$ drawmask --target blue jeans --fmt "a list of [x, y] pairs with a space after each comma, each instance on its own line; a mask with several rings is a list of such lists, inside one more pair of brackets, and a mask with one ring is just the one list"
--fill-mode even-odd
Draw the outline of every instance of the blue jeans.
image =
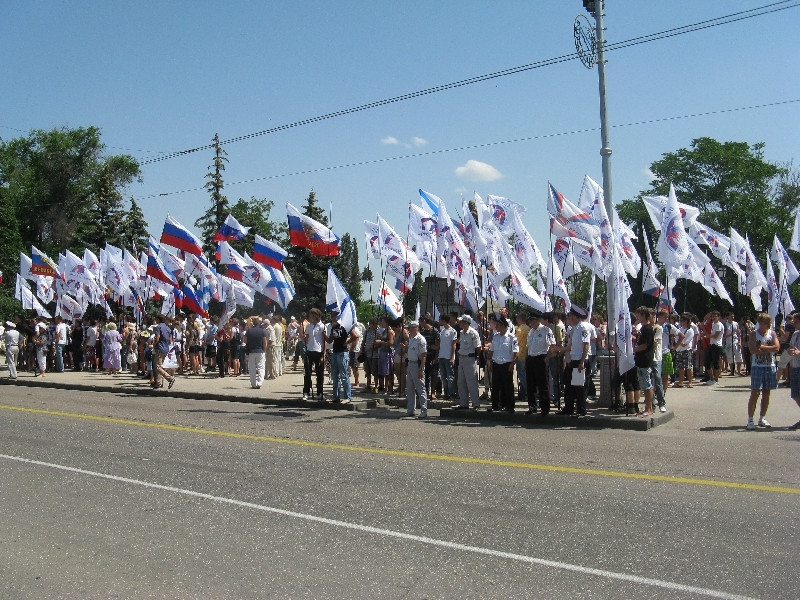
[[331, 354], [331, 376], [333, 383], [333, 401], [336, 402], [340, 401], [340, 380], [344, 389], [344, 395], [347, 400], [352, 400], [351, 388], [351, 384], [348, 371], [349, 365], [349, 352], [339, 352]]
[[650, 372], [654, 390], [654, 394], [658, 407], [665, 406], [665, 391], [663, 386], [662, 371], [662, 361], [653, 361], [650, 368]]
[[60, 344], [55, 344], [55, 367], [57, 372], [63, 372], [64, 370], [63, 355], [64, 345]]
[[447, 359], [439, 358], [439, 371], [443, 393], [448, 397], [455, 397], [454, 380], [454, 373], [453, 364]]

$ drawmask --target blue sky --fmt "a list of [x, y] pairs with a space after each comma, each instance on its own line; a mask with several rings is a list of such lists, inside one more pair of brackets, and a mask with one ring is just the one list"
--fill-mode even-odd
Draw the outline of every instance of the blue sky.
[[[483, 74], [573, 53], [572, 20], [583, 12], [580, 0], [349, 2], [20, 2], [6, 2], [0, 28], [4, 85], [0, 137], [8, 140], [36, 128], [99, 126], [109, 153], [130, 153], [140, 160], [209, 143], [215, 133], [226, 139]], [[285, 202], [300, 206], [312, 187], [323, 208], [331, 206], [333, 230], [363, 238], [362, 221], [379, 213], [401, 233], [406, 227], [408, 202], [416, 202], [419, 187], [445, 198], [452, 213], [474, 192], [505, 196], [528, 207], [523, 220], [543, 250], [550, 245], [545, 201], [548, 180], [569, 198], [577, 201], [584, 173], [601, 180], [597, 73], [575, 59], [227, 145], [226, 193], [230, 200], [255, 196], [275, 201], [274, 220], [285, 220]], [[688, 146], [694, 137], [709, 136], [724, 141], [766, 142], [766, 159], [785, 162], [798, 157], [800, 101], [800, 70], [797, 59], [800, 7], [608, 53], [607, 75], [614, 201], [630, 198], [649, 184], [648, 166], [665, 152]], [[202, 188], [213, 154], [208, 150], [143, 166], [143, 181], [127, 190], [140, 204], [156, 237], [168, 212], [189, 227], [210, 203]], [[612, 43], [765, 5], [769, 0], [675, 0], [671, 2], [606, 1], [607, 41]], [[635, 125], [625, 124], [781, 102], [779, 106]]]

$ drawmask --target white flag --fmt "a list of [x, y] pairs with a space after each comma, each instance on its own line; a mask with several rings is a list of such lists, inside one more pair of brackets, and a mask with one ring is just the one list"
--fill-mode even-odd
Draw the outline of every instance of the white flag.
[[377, 303], [393, 316], [395, 319], [403, 316], [403, 309], [402, 304], [392, 290], [386, 286], [385, 280], [378, 291]]
[[789, 245], [789, 248], [797, 252], [800, 252], [800, 210], [798, 210], [795, 215], [795, 219]]
[[328, 271], [326, 298], [326, 310], [334, 310], [338, 312], [338, 322], [349, 333], [357, 321], [356, 308], [353, 301], [330, 265]]
[[800, 274], [790, 258], [787, 252], [775, 234], [771, 256], [772, 260], [778, 265], [779, 271], [779, 283], [781, 287], [789, 286], [800, 277]]
[[780, 311], [780, 292], [771, 262], [767, 256], [767, 271], [766, 275], [767, 283], [766, 288], [768, 296], [768, 306], [767, 311], [774, 323], [777, 315]]
[[661, 232], [657, 244], [657, 249], [661, 262], [668, 266], [676, 266], [685, 261], [689, 254], [688, 237], [685, 230], [682, 214], [672, 185], [670, 185], [670, 192], [662, 212], [660, 226]]

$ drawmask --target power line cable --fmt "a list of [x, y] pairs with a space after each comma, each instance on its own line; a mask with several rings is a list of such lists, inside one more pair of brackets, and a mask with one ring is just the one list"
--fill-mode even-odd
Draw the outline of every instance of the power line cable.
[[[238, 136], [221, 141], [220, 144], [226, 145], [314, 123], [428, 95], [544, 67], [575, 60], [577, 55], [572, 53], [469, 78], [352, 107]], [[610, 51], [622, 49], [632, 46], [677, 36], [793, 8], [800, 7], [798, 0], [781, 0], [763, 6], [699, 22], [629, 39], [624, 41], [607, 44], [605, 50]], [[213, 148], [212, 143], [184, 150], [164, 153], [159, 156], [140, 161], [140, 165], [151, 164]]]
[[[370, 165], [461, 151], [565, 136], [599, 131], [598, 126], [553, 133], [543, 134], [499, 141], [494, 141], [436, 150], [340, 164], [254, 178], [226, 183], [227, 186], [256, 182], [354, 167]], [[630, 127], [693, 118], [781, 106], [800, 102], [799, 98], [762, 104], [709, 111], [635, 121], [610, 126], [614, 128]], [[141, 199], [147, 199], [204, 190], [203, 186], [176, 191], [142, 196]]]

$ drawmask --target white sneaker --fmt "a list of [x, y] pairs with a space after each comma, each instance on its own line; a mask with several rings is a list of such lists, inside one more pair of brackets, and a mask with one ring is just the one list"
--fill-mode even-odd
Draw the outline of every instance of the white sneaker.
[[715, 380], [711, 379], [706, 382], [705, 383], [704, 385], [708, 386], [712, 386], [716, 384], [718, 382]]
[[302, 398], [304, 401], [308, 400], [308, 394], [304, 393], [302, 397]]
[[746, 429], [749, 430], [755, 430], [755, 424], [753, 420], [751, 419], [749, 419], [747, 423]]
[[667, 410], [665, 406], [660, 406], [659, 409], [659, 411], [663, 413], [666, 412], [667, 412]]
[[763, 417], [759, 418], [758, 427], [771, 428], [771, 426], [769, 422]]

